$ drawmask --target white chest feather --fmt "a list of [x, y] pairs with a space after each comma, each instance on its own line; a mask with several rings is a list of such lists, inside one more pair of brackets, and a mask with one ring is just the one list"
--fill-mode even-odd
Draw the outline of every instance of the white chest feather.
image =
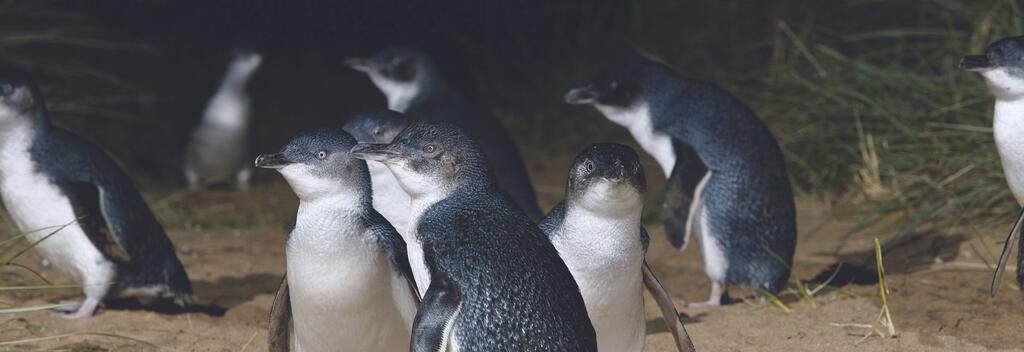
[[591, 212], [581, 207], [567, 209], [566, 217], [558, 233], [552, 237], [552, 241], [578, 284], [598, 339], [598, 349], [604, 351], [641, 351], [644, 344], [645, 328], [641, 268], [643, 257], [639, 231], [641, 226], [638, 208], [635, 216], [613, 218]]
[[644, 103], [639, 103], [637, 107], [625, 109], [601, 105], [594, 105], [600, 111], [611, 121], [628, 129], [638, 144], [658, 162], [666, 177], [670, 176], [675, 164], [676, 157], [671, 137], [654, 129], [653, 121], [650, 115], [648, 106]]
[[720, 283], [724, 283], [729, 269], [729, 261], [725, 254], [725, 249], [720, 242], [708, 222], [708, 209], [701, 204], [696, 207], [697, 211], [696, 220], [700, 234], [700, 252], [705, 262], [705, 271], [711, 280]]
[[430, 283], [429, 271], [425, 264], [423, 251], [417, 228], [422, 216], [431, 206], [448, 197], [450, 191], [439, 186], [445, 183], [440, 180], [434, 179], [413, 171], [403, 164], [393, 165], [388, 166], [403, 191], [408, 195], [410, 202], [407, 232], [402, 234], [406, 240], [408, 256], [415, 280], [420, 294], [424, 295]]
[[401, 295], [394, 285], [397, 281], [384, 252], [378, 250], [366, 228], [348, 215], [317, 211], [313, 206], [301, 205], [296, 227], [291, 234], [287, 246], [287, 268], [295, 328], [296, 342], [304, 351], [337, 350], [344, 347], [352, 351], [393, 351], [408, 348], [411, 324], [407, 317], [413, 315], [414, 305], [409, 302], [411, 295]]
[[383, 165], [375, 161], [369, 161], [367, 164], [371, 177], [373, 196], [373, 202], [374, 208], [384, 216], [398, 231], [406, 242], [411, 241], [411, 236], [407, 235], [410, 216], [410, 199], [408, 195], [400, 186], [392, 173]]
[[388, 104], [388, 109], [404, 113], [408, 110], [412, 102], [418, 94], [420, 89], [418, 82], [401, 82], [389, 79], [377, 73], [370, 73], [371, 80], [385, 96]]
[[419, 238], [417, 226], [423, 213], [432, 205], [436, 203], [436, 200], [421, 198], [419, 199], [412, 199], [409, 213], [410, 215], [410, 225], [408, 228], [408, 237], [412, 240], [407, 240], [407, 250], [411, 268], [420, 294], [424, 295], [430, 283], [430, 275], [424, 259], [422, 244]]
[[993, 126], [995, 141], [1007, 182], [1018, 203], [1024, 205], [1024, 99], [1010, 101], [997, 100], [995, 105], [994, 126]]
[[76, 223], [76, 217], [71, 204], [59, 188], [44, 175], [37, 172], [28, 152], [28, 147], [32, 138], [31, 132], [27, 130], [2, 136], [6, 139], [0, 146], [0, 164], [5, 165], [0, 170], [0, 191], [4, 205], [20, 231], [27, 234], [26, 239], [30, 242], [35, 242], [60, 229], [61, 230], [44, 240], [35, 247], [46, 259], [77, 283], [91, 285], [84, 288], [88, 297], [104, 297], [115, 276], [115, 267], [92, 243]]

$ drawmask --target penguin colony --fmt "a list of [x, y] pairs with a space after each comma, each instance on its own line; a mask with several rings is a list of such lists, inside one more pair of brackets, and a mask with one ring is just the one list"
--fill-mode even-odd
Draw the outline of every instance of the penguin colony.
[[[337, 126], [313, 128], [297, 134], [278, 151], [257, 156], [254, 167], [278, 171], [300, 201], [296, 221], [286, 241], [286, 272], [271, 308], [268, 343], [272, 351], [480, 351], [484, 350], [643, 351], [645, 335], [644, 290], [654, 298], [680, 351], [696, 351], [670, 296], [644, 258], [651, 240], [641, 220], [648, 183], [636, 151], [621, 144], [597, 143], [583, 150], [568, 167], [565, 197], [545, 215], [540, 210], [523, 159], [507, 131], [468, 91], [452, 83], [428, 54], [408, 48], [390, 48], [367, 57], [346, 59], [345, 65], [366, 75], [387, 100], [386, 110], [353, 115]], [[695, 233], [712, 288], [708, 299], [688, 306], [713, 306], [728, 303], [728, 286], [739, 285], [760, 294], [780, 292], [788, 281], [797, 239], [794, 201], [779, 144], [758, 116], [735, 96], [713, 84], [682, 77], [660, 62], [634, 57], [564, 95], [567, 104], [592, 106], [606, 119], [627, 129], [645, 153], [651, 154], [667, 179], [663, 206], [665, 231], [670, 244], [683, 251]], [[12, 73], [0, 79], [0, 197], [11, 219], [44, 259], [83, 288], [85, 299], [55, 309], [71, 320], [91, 317], [105, 300], [120, 297], [150, 297], [185, 307], [194, 302], [191, 284], [169, 238], [127, 176], [101, 149], [50, 122], [42, 93], [29, 77]], [[183, 171], [190, 189], [225, 181], [247, 190], [252, 171], [245, 161], [250, 104], [246, 87], [263, 60], [257, 52], [237, 51], [188, 145]], [[1024, 114], [1024, 36], [994, 42], [983, 54], [964, 56], [958, 67], [981, 74], [995, 97], [994, 136], [1012, 194], [1024, 206], [1024, 150], [1014, 141], [1024, 137], [1017, 115]], [[990, 290], [996, 293], [1013, 244], [1023, 248], [1024, 210], [1011, 230]], [[1024, 284], [1024, 256], [1018, 256], [1017, 281]]]

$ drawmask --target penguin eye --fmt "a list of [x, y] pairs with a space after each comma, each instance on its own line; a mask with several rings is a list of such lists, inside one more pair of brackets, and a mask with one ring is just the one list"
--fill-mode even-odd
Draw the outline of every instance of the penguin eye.
[[373, 129], [372, 133], [375, 135], [380, 135], [382, 132], [380, 128], [379, 127], [374, 129]]
[[431, 154], [435, 152], [437, 149], [437, 147], [435, 145], [431, 144], [427, 144], [421, 149], [426, 153]]
[[320, 160], [324, 160], [327, 157], [328, 153], [328, 152], [324, 150], [320, 150], [322, 151], [317, 152], [315, 156], [316, 158]]
[[588, 160], [584, 164], [584, 168], [585, 168], [587, 172], [593, 172], [594, 170], [594, 166], [593, 162]]

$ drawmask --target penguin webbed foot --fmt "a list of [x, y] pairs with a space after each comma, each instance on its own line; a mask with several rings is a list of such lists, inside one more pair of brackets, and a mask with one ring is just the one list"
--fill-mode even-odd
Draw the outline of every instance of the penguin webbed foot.
[[51, 310], [62, 314], [60, 317], [71, 320], [79, 320], [91, 317], [95, 312], [100, 302], [100, 299], [94, 298], [86, 298], [83, 302], [67, 301], [61, 301], [60, 303], [62, 306], [54, 308]]
[[717, 307], [728, 303], [729, 301], [727, 288], [722, 284], [716, 282], [712, 282], [711, 289], [711, 293], [708, 300], [703, 302], [697, 302], [687, 303], [687, 308], [713, 307]]

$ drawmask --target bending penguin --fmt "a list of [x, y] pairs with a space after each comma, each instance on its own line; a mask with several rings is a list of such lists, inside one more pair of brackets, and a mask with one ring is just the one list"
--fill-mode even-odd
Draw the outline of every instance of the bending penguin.
[[421, 241], [426, 266], [429, 270], [430, 282], [414, 324], [411, 351], [481, 351], [504, 350], [553, 351], [595, 351], [597, 347], [594, 332], [576, 282], [554, 247], [541, 230], [495, 186], [494, 178], [477, 144], [464, 132], [449, 124], [416, 120], [388, 144], [357, 144], [351, 152], [360, 159], [380, 161], [392, 171], [401, 186], [411, 197], [415, 237]]
[[[1024, 138], [1024, 71], [1024, 36], [1004, 38], [991, 44], [982, 55], [967, 55], [958, 63], [960, 68], [979, 73], [984, 79], [995, 100], [993, 124], [994, 137], [1008, 185], [1019, 205], [1024, 205], [1024, 146], [1020, 143]], [[1024, 222], [1024, 210], [1022, 210], [1011, 230], [1004, 245], [989, 292], [994, 296], [1001, 285], [1004, 271], [1013, 245], [1017, 244], [1019, 248], [1016, 281], [1024, 285], [1024, 242], [1017, 238]]]
[[638, 58], [627, 62], [608, 72], [590, 86], [569, 90], [564, 99], [571, 104], [591, 104], [613, 122], [627, 128], [643, 149], [653, 156], [669, 178], [667, 182], [665, 229], [670, 240], [676, 247], [684, 250], [693, 231], [699, 233], [706, 272], [712, 282], [710, 299], [690, 306], [721, 305], [729, 284], [743, 284], [753, 289], [778, 293], [788, 280], [796, 241], [795, 206], [781, 151], [777, 142], [768, 129], [748, 107], [731, 94], [711, 84], [681, 77], [663, 64]]
[[192, 133], [186, 152], [184, 174], [190, 189], [197, 189], [206, 184], [234, 179], [234, 186], [240, 190], [248, 189], [252, 171], [247, 156], [249, 126], [250, 102], [245, 86], [263, 61], [260, 54], [246, 51], [238, 51], [233, 56], [226, 74], [217, 91], [210, 101], [199, 124]]
[[542, 215], [523, 159], [513, 140], [501, 123], [484, 109], [479, 103], [445, 77], [436, 63], [426, 53], [406, 48], [390, 48], [377, 53], [368, 58], [350, 58], [346, 62], [351, 68], [367, 74], [371, 80], [386, 97], [389, 109], [407, 114], [410, 118], [452, 123], [468, 132], [479, 144], [494, 172], [499, 189], [506, 192], [517, 205], [522, 208], [531, 219], [539, 220]]
[[404, 242], [392, 226], [372, 207], [370, 177], [365, 162], [352, 157], [349, 151], [356, 143], [354, 138], [339, 128], [325, 128], [306, 131], [294, 137], [277, 153], [260, 155], [255, 162], [256, 167], [276, 169], [287, 181], [300, 200], [295, 226], [289, 235], [286, 246], [287, 274], [274, 303], [271, 316], [270, 346], [287, 346], [287, 319], [293, 315], [297, 351], [336, 351], [343, 348], [353, 351], [395, 351], [407, 348], [418, 301], [411, 275]]
[[139, 296], [172, 299], [181, 306], [192, 301], [192, 289], [188, 276], [175, 254], [173, 245], [130, 180], [106, 154], [94, 145], [75, 135], [50, 123], [40, 91], [26, 79], [8, 77], [0, 81], [0, 165], [0, 195], [11, 218], [41, 255], [64, 274], [83, 287], [86, 298], [65, 316], [72, 319], [90, 318], [103, 299], [110, 297]]
[[645, 285], [662, 310], [664, 320], [672, 333], [680, 351], [696, 351], [682, 323], [669, 294], [654, 275], [644, 258], [649, 242], [649, 236], [641, 222], [646, 181], [638, 156], [631, 148], [618, 144], [607, 143], [591, 145], [576, 157], [569, 171], [565, 199], [554, 207], [539, 225], [547, 234], [570, 270], [579, 286], [597, 335], [598, 349], [602, 351], [644, 351], [646, 328], [643, 289]]

